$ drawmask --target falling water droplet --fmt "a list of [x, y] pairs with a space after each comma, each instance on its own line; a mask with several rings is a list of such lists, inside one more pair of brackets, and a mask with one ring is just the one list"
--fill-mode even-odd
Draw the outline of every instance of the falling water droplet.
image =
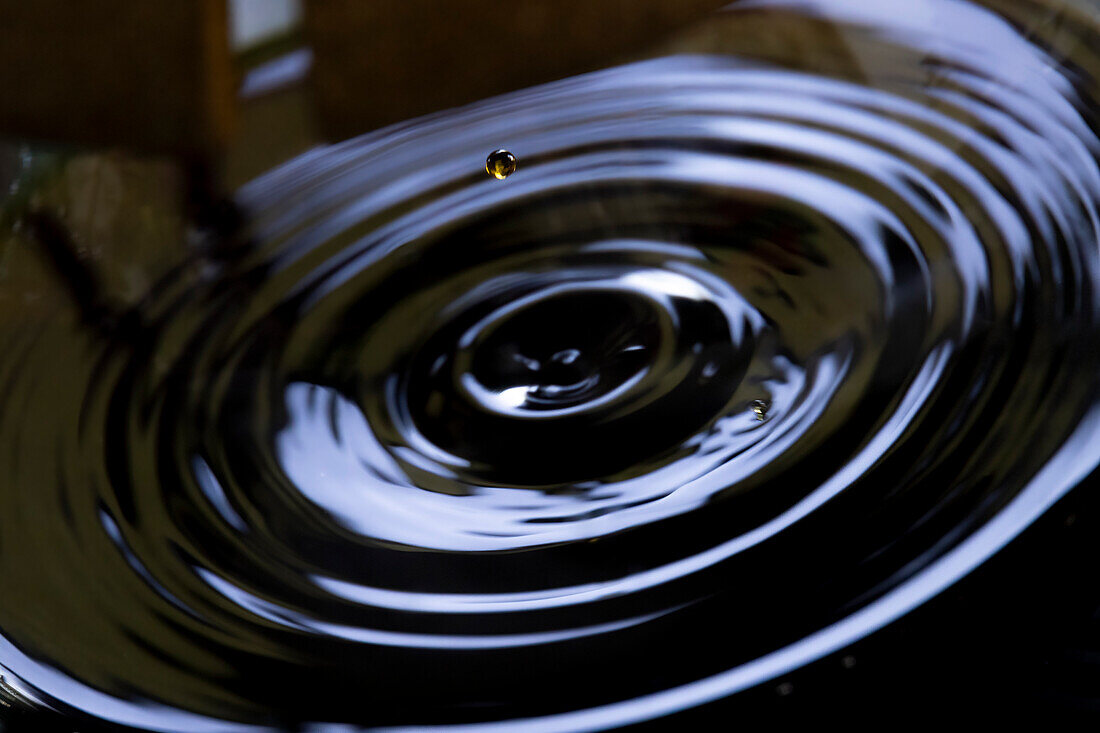
[[505, 149], [498, 149], [489, 154], [486, 160], [486, 170], [488, 174], [500, 180], [507, 178], [514, 173], [517, 167], [517, 158], [509, 151]]
[[766, 420], [766, 415], [770, 405], [767, 401], [757, 399], [752, 402], [752, 410], [757, 420], [762, 421]]

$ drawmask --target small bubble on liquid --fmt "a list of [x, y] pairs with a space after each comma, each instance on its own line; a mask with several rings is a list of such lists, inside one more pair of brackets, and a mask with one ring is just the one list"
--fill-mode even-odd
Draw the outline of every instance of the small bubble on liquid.
[[768, 402], [759, 399], [752, 402], [752, 410], [755, 416], [758, 421], [764, 421], [766, 418], [768, 410], [770, 406]]
[[498, 149], [489, 154], [486, 160], [486, 170], [488, 174], [500, 180], [502, 180], [513, 174], [516, 170], [517, 166], [517, 158], [509, 151], [505, 149]]

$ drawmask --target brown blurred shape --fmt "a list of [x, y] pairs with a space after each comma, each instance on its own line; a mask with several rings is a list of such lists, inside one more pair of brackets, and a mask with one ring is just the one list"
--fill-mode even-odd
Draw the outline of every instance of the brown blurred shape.
[[306, 0], [306, 26], [314, 52], [314, 76], [316, 99], [324, 133], [333, 138], [347, 137], [398, 121], [524, 87], [603, 67], [726, 4], [715, 0]]
[[[724, 5], [723, 0], [305, 0], [306, 35], [314, 54], [314, 99], [323, 132], [330, 138], [344, 138], [405, 119], [612, 64]], [[152, 0], [0, 0], [0, 136], [209, 156], [222, 151], [232, 138], [237, 103], [226, 0], [159, 2]]]
[[206, 153], [221, 147], [231, 132], [235, 91], [228, 40], [226, 0], [190, 0], [171, 2], [148, 0], [0, 0], [0, 135], [89, 144], [122, 145], [139, 150]]

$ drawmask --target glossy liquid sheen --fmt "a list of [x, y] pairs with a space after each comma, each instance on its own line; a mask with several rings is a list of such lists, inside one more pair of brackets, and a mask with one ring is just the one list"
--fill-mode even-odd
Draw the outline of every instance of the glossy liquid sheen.
[[[1084, 5], [1060, 4], [1055, 24], [1037, 3], [761, 1], [732, 5], [685, 54], [619, 67], [511, 95], [306, 154], [239, 191], [250, 229], [230, 257], [190, 260], [145, 299], [133, 328], [89, 330], [73, 314], [25, 327], [0, 358], [0, 658], [8, 699], [77, 717], [157, 730], [220, 731], [281, 729], [312, 721], [374, 726], [485, 724], [489, 730], [591, 730], [656, 719], [741, 694], [871, 637], [981, 567], [1100, 463], [1098, 245], [1097, 39]], [[506, 145], [522, 163], [501, 182], [485, 175], [486, 152]]]

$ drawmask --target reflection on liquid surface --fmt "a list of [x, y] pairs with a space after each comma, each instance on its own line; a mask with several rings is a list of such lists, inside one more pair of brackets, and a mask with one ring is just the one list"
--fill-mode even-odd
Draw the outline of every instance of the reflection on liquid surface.
[[[664, 58], [563, 81], [311, 152], [245, 187], [238, 198], [252, 218], [247, 249], [184, 263], [139, 306], [139, 327], [91, 330], [72, 314], [14, 328], [0, 366], [0, 578], [0, 658], [11, 685], [41, 705], [153, 730], [252, 730], [317, 720], [381, 726], [493, 723], [503, 730], [590, 730], [649, 720], [737, 693], [848, 647], [916, 608], [987, 560], [1091, 472], [1100, 458], [1097, 393], [1098, 158], [1095, 38], [1067, 19], [1059, 31], [1084, 39], [1065, 63], [1044, 37], [965, 1], [907, 2], [740, 2], [712, 24], [711, 53]], [[505, 142], [524, 162], [503, 184], [482, 172], [485, 151]]]

